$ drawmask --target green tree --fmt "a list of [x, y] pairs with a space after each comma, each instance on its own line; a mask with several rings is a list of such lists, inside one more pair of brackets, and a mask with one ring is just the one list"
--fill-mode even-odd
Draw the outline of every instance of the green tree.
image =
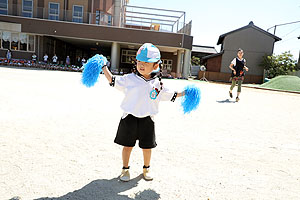
[[200, 58], [195, 56], [192, 56], [191, 60], [191, 64], [195, 66], [200, 66]]
[[263, 59], [260, 65], [262, 67], [267, 71], [267, 77], [269, 78], [273, 78], [279, 75], [286, 75], [290, 72], [294, 72], [298, 70], [299, 70], [299, 66], [297, 66], [297, 61], [293, 59], [293, 55], [292, 55], [289, 50], [288, 52], [285, 52], [279, 55], [273, 55], [269, 56], [267, 55], [263, 56]]

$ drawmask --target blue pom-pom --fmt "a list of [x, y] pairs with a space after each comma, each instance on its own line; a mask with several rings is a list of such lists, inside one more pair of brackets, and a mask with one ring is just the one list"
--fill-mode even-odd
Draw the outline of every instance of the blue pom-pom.
[[95, 84], [98, 80], [99, 75], [102, 71], [102, 67], [107, 64], [107, 58], [102, 55], [96, 54], [96, 55], [89, 59], [88, 60], [86, 64], [83, 65], [84, 69], [82, 74], [82, 78], [81, 80], [83, 84], [87, 87], [91, 87], [95, 85]]
[[181, 105], [183, 108], [184, 114], [187, 114], [194, 110], [195, 110], [198, 108], [201, 98], [201, 92], [199, 88], [194, 85], [189, 85], [184, 88], [185, 94], [182, 98]]

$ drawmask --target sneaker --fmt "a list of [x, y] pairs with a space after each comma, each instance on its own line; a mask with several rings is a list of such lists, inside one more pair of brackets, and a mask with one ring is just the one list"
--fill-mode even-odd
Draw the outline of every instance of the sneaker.
[[236, 97], [236, 102], [238, 102], [240, 100], [239, 97]]
[[122, 169], [122, 174], [121, 172], [120, 179], [121, 181], [128, 182], [130, 180], [130, 176], [129, 169]]
[[229, 91], [229, 95], [231, 99], [233, 97], [232, 92]]
[[149, 181], [153, 180], [153, 178], [150, 172], [149, 167], [147, 168], [143, 168], [143, 175], [145, 180]]

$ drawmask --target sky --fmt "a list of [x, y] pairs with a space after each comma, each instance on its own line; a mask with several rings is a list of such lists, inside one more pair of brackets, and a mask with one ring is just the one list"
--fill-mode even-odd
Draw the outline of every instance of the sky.
[[[214, 46], [219, 53], [220, 47], [217, 43], [219, 36], [223, 34], [242, 27], [248, 25], [251, 20], [255, 25], [265, 30], [271, 27], [282, 24], [293, 22], [300, 21], [300, 0], [250, 0], [246, 1], [228, 0], [150, 0], [129, 0], [129, 5], [183, 11], [186, 13], [186, 22], [192, 21], [192, 29], [193, 45]], [[274, 50], [274, 54], [278, 55], [286, 51], [290, 51], [293, 55], [293, 59], [298, 59], [300, 48], [300, 39], [296, 38], [300, 36], [300, 22], [292, 24], [277, 26], [275, 35], [283, 40], [275, 43]], [[268, 31], [274, 34], [274, 27]]]

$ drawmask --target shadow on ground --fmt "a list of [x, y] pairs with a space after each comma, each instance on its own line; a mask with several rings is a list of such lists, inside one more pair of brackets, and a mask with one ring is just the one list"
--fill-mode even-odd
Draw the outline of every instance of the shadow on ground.
[[110, 180], [102, 179], [93, 181], [87, 185], [80, 189], [66, 194], [60, 197], [43, 197], [34, 200], [105, 200], [124, 200], [143, 199], [147, 199], [156, 200], [160, 198], [160, 194], [156, 193], [154, 190], [148, 189], [137, 193], [132, 196], [134, 197], [129, 197], [118, 193], [124, 192], [133, 188], [137, 186], [139, 181], [142, 179], [142, 175], [141, 175], [133, 179], [128, 182], [123, 182], [116, 178]]
[[223, 100], [218, 100], [215, 102], [222, 103], [236, 103], [236, 101], [231, 101], [230, 99], [227, 99]]

